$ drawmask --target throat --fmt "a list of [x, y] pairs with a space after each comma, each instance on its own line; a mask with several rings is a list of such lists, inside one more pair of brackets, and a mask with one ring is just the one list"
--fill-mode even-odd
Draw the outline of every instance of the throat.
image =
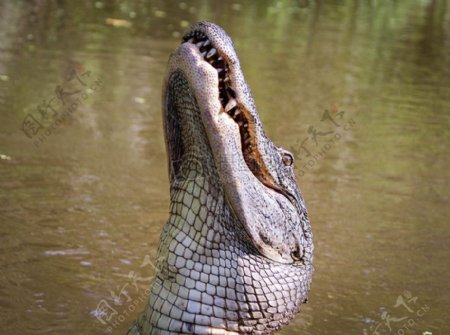
[[198, 175], [194, 178], [189, 178], [177, 181], [171, 187], [171, 199], [169, 224], [178, 231], [177, 235], [180, 242], [184, 244], [194, 243], [199, 245], [201, 249], [206, 248], [208, 249], [219, 248], [220, 243], [224, 243], [223, 238], [226, 227], [231, 228], [233, 218], [225, 199], [224, 192], [219, 179], [213, 176]]
[[216, 177], [215, 166], [210, 145], [195, 97], [189, 86], [188, 82], [183, 73], [177, 71], [172, 74], [168, 83], [168, 87], [167, 94], [165, 98], [164, 119], [165, 136], [169, 160], [169, 172], [171, 184], [177, 183], [181, 183], [186, 180], [196, 180], [198, 179]]

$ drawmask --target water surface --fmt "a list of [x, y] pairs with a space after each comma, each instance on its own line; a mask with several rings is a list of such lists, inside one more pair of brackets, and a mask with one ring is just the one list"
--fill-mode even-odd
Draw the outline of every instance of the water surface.
[[[2, 334], [93, 334], [124, 333], [143, 305], [160, 233], [168, 214], [168, 181], [160, 111], [161, 86], [167, 60], [187, 25], [200, 20], [211, 20], [224, 27], [234, 40], [245, 75], [253, 91], [265, 130], [275, 143], [296, 153], [296, 173], [309, 208], [315, 236], [315, 272], [309, 305], [280, 334], [379, 334], [444, 334], [449, 327], [449, 206], [450, 12], [446, 1], [359, 1], [331, 2], [297, 1], [220, 2], [126, 1], [120, 3], [80, 1], [66, 3], [13, 1], [0, 3], [0, 267], [0, 315]], [[70, 115], [58, 124], [48, 102], [59, 103], [57, 113]], [[98, 306], [111, 306], [106, 315], [98, 312]], [[84, 93], [74, 109], [68, 109]]]

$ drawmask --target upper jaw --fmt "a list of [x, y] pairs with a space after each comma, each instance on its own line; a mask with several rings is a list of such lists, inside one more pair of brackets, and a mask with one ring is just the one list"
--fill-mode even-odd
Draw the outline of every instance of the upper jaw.
[[[273, 163], [273, 156], [279, 157], [278, 150], [269, 139], [265, 136], [250, 90], [243, 77], [238, 58], [235, 52], [232, 41], [224, 31], [216, 25], [206, 22], [201, 22], [194, 25], [183, 37], [184, 44], [195, 45], [206, 63], [210, 64], [217, 72], [218, 82], [219, 100], [223, 109], [239, 126], [239, 131], [241, 139], [241, 152], [248, 167], [259, 180], [266, 186], [291, 198], [287, 192], [277, 184], [268, 164]], [[272, 159], [267, 161], [268, 156]]]
[[[273, 164], [274, 157], [279, 157], [276, 148], [265, 135], [258, 117], [250, 91], [243, 77], [233, 45], [228, 36], [217, 26], [205, 22], [193, 26], [183, 39], [184, 43], [173, 53], [169, 62], [169, 69], [166, 84], [173, 72], [180, 71], [186, 76], [199, 108], [201, 117], [216, 164], [217, 172], [221, 179], [227, 199], [238, 220], [244, 227], [254, 244], [261, 254], [268, 258], [281, 263], [290, 263], [294, 261], [292, 255], [293, 249], [301, 249], [301, 232], [292, 232], [292, 227], [298, 225], [300, 219], [297, 207], [290, 198], [278, 191], [278, 186], [266, 165], [267, 156]], [[244, 119], [236, 118], [236, 109]], [[204, 42], [210, 47], [205, 53]], [[247, 140], [249, 136], [251, 146], [249, 150]], [[216, 50], [211, 52], [212, 47]], [[227, 94], [223, 94], [224, 89]]]

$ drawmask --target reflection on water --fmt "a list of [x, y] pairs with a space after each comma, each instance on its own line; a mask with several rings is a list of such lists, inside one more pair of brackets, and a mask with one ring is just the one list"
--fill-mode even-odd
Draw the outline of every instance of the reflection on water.
[[[282, 334], [373, 334], [375, 330], [384, 334], [421, 333], [428, 331], [437, 334], [450, 327], [447, 318], [450, 302], [448, 293], [449, 191], [450, 23], [447, 1], [362, 2], [328, 3], [317, 1], [265, 1], [252, 2], [218, 2], [126, 1], [117, 5], [107, 1], [47, 2], [3, 2], [0, 6], [0, 214], [0, 262], [2, 269], [0, 292], [0, 316], [3, 334], [83, 334], [124, 333], [134, 316], [144, 307], [146, 286], [153, 272], [153, 260], [168, 206], [168, 185], [160, 111], [160, 90], [168, 55], [176, 46], [187, 24], [205, 19], [221, 24], [234, 39], [247, 80], [251, 86], [267, 133], [276, 143], [296, 153], [297, 176], [309, 206], [316, 242], [316, 270], [309, 304]], [[30, 114], [37, 121], [54, 116], [41, 107], [58, 94], [58, 84], [69, 94], [79, 90], [90, 95], [36, 146], [34, 142], [44, 129], [33, 128], [29, 139], [21, 128]], [[74, 81], [65, 86], [72, 70], [81, 75], [83, 68], [102, 80], [101, 89], [95, 92]], [[76, 97], [65, 95], [70, 105]]]

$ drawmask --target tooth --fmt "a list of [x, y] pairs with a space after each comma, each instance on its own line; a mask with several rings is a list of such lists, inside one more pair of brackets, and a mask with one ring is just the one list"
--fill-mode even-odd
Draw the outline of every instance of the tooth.
[[201, 55], [204, 59], [206, 55], [206, 51], [205, 51], [201, 53]]
[[210, 45], [211, 44], [209, 39], [208, 39], [204, 42], [203, 46], [206, 47]]
[[235, 113], [235, 116], [238, 116], [241, 112], [238, 108]]
[[209, 58], [216, 54], [217, 50], [214, 48], [212, 48], [208, 53], [206, 56], [208, 58]]
[[230, 79], [227, 75], [227, 77], [225, 77], [224, 82], [226, 82], [230, 81]]
[[204, 42], [203, 41], [199, 41], [201, 42], [196, 43], [196, 46], [199, 48], [203, 46]]
[[222, 55], [221, 57], [220, 55], [218, 58], [218, 61], [222, 61], [223, 59]]
[[216, 68], [216, 69], [219, 75], [224, 69], [220, 68]]
[[248, 124], [246, 123], [244, 123], [243, 127], [246, 128], [248, 128]]
[[195, 42], [194, 41], [194, 37], [192, 37], [186, 42], [191, 43]]
[[237, 103], [238, 102], [234, 99], [230, 99], [225, 107], [225, 111], [227, 112], [231, 110], [232, 108], [236, 107]]

